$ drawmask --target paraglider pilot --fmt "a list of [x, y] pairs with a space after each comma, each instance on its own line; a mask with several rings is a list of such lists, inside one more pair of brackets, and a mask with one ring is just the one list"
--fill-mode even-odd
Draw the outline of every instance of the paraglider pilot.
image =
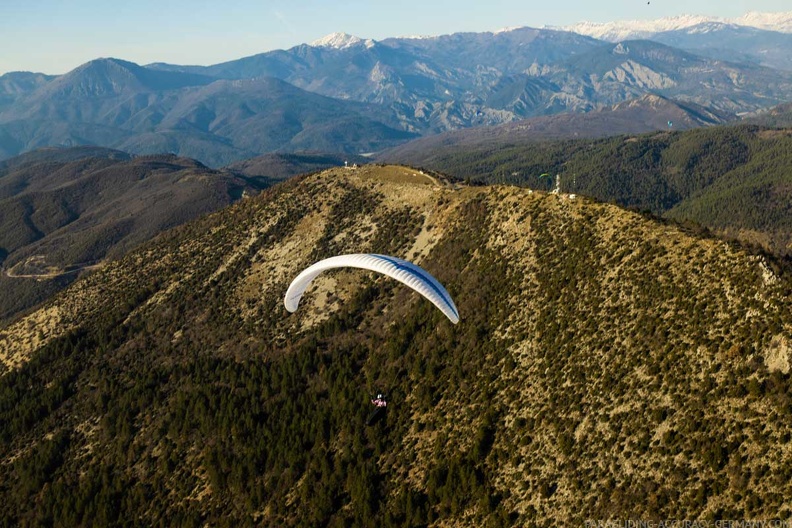
[[371, 403], [378, 407], [383, 407], [387, 406], [387, 402], [385, 399], [384, 395], [378, 393], [376, 398], [371, 400]]
[[366, 425], [372, 425], [378, 421], [384, 415], [386, 410], [387, 404], [386, 396], [380, 392], [375, 398], [371, 399], [371, 403], [375, 406], [375, 409], [371, 412], [366, 421]]

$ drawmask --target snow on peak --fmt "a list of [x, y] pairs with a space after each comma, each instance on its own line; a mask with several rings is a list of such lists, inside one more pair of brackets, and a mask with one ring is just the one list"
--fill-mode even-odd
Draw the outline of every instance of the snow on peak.
[[525, 26], [507, 26], [509, 27], [504, 27], [500, 29], [496, 30], [491, 33], [496, 34], [511, 32], [520, 29], [521, 29]]
[[792, 33], [792, 11], [790, 12], [764, 13], [756, 12], [749, 12], [741, 17], [730, 20], [735, 24], [786, 33]]
[[567, 26], [560, 29], [614, 42], [638, 38], [645, 38], [659, 32], [681, 29], [714, 20], [705, 16], [681, 15], [653, 20], [616, 21], [604, 23], [582, 22], [571, 26]]
[[728, 23], [709, 21], [711, 22], [706, 22], [696, 25], [685, 28], [686, 34], [703, 34], [717, 31], [722, 30], [726, 28], [735, 28], [739, 26], [732, 24], [726, 24]]
[[548, 28], [569, 31], [613, 42], [638, 38], [647, 38], [661, 32], [686, 29], [698, 26], [697, 31], [709, 31], [716, 29], [715, 24], [745, 26], [787, 33], [792, 33], [792, 12], [780, 13], [764, 13], [750, 12], [738, 18], [730, 19], [699, 15], [682, 15], [650, 20], [627, 20], [602, 23], [584, 22], [559, 28]]
[[361, 44], [362, 44], [369, 48], [374, 45], [374, 41], [370, 39], [364, 40], [358, 37], [341, 32], [336, 32], [325, 36], [312, 42], [310, 46], [319, 47], [328, 47], [338, 49], [344, 49]]

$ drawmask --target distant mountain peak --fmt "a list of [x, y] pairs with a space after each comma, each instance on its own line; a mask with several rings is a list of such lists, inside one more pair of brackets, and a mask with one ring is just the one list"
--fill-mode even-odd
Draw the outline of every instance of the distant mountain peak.
[[667, 31], [684, 28], [714, 20], [703, 16], [681, 15], [653, 20], [627, 20], [598, 23], [585, 21], [569, 26], [557, 28], [547, 27], [551, 29], [561, 29], [601, 39], [615, 42], [621, 40], [644, 38], [658, 32]]
[[509, 26], [498, 29], [492, 32], [494, 34], [506, 33], [514, 31], [520, 29], [521, 29], [525, 26]]
[[124, 60], [113, 58], [98, 58], [89, 61], [79, 66], [70, 72], [82, 72], [90, 70], [115, 71], [126, 71], [131, 72], [140, 68], [138, 65]]
[[787, 12], [768, 13], [756, 12], [749, 12], [739, 18], [731, 20], [731, 22], [740, 25], [781, 32], [786, 33], [792, 33], [792, 11]]
[[735, 28], [739, 27], [738, 25], [729, 23], [714, 21], [705, 22], [684, 28], [685, 32], [689, 34], [699, 34], [710, 33], [710, 32], [723, 30], [729, 28]]
[[132, 62], [117, 58], [113, 57], [100, 57], [84, 63], [87, 65], [104, 64], [113, 64], [129, 68], [139, 68], [140, 66]]
[[601, 23], [584, 21], [573, 25], [558, 28], [545, 26], [549, 29], [559, 29], [614, 42], [622, 40], [641, 38], [647, 38], [662, 32], [687, 29], [695, 27], [697, 32], [706, 32], [736, 25], [787, 33], [792, 33], [792, 12], [770, 13], [749, 12], [740, 17], [732, 19], [701, 15], [681, 15], [656, 19], [642, 20], [624, 20]]
[[346, 49], [358, 45], [364, 45], [369, 48], [373, 46], [375, 41], [368, 39], [362, 39], [356, 36], [341, 32], [336, 32], [325, 36], [310, 43], [310, 45], [314, 47], [325, 47], [339, 49]]
[[111, 94], [118, 94], [125, 91], [129, 92], [144, 89], [146, 85], [140, 80], [142, 68], [133, 63], [113, 58], [98, 58], [85, 63], [64, 75], [59, 77], [47, 87], [48, 91], [53, 91], [70, 96], [76, 95], [89, 96], [103, 96]]

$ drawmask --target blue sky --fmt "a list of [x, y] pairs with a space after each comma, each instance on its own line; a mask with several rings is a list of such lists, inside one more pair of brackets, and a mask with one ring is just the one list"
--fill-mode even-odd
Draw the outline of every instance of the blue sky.
[[61, 74], [96, 57], [117, 57], [138, 63], [163, 62], [182, 64], [213, 64], [275, 49], [283, 49], [339, 31], [367, 38], [381, 39], [389, 36], [446, 34], [461, 31], [487, 31], [509, 26], [565, 25], [585, 20], [600, 22], [629, 19], [649, 19], [685, 14], [702, 14], [734, 18], [749, 11], [776, 12], [792, 10], [790, 0], [652, 0], [648, 6], [646, 0], [367, 0], [306, 1], [266, 0], [132, 0], [122, 4], [105, 0], [0, 0], [0, 74], [17, 70]]

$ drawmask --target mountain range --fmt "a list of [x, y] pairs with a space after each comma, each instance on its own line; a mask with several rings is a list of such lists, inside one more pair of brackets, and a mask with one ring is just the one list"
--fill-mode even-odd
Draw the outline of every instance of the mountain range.
[[[418, 131], [434, 132], [467, 126], [498, 123], [519, 118], [568, 111], [588, 111], [649, 93], [674, 97], [732, 113], [769, 106], [767, 98], [771, 92], [777, 94], [776, 103], [784, 102], [788, 96], [790, 74], [747, 64], [729, 64], [689, 54], [657, 43], [637, 42], [612, 46], [568, 32], [519, 28], [496, 33], [465, 33], [422, 39], [387, 39], [377, 42], [344, 35], [332, 35], [315, 47], [304, 45], [285, 51], [267, 53], [210, 67], [174, 68], [178, 70], [226, 78], [236, 78], [275, 75], [300, 87], [332, 97], [373, 102], [396, 106], [404, 123]], [[159, 63], [156, 68], [173, 68]]]
[[74, 147], [69, 149], [41, 149], [0, 163], [0, 266], [0, 320], [5, 320], [41, 301], [74, 280], [84, 272], [102, 265], [108, 259], [117, 259], [133, 248], [163, 231], [219, 209], [243, 197], [255, 194], [272, 182], [266, 178], [249, 178], [239, 173], [212, 170], [193, 160], [169, 155], [133, 157], [126, 153], [102, 148]]
[[388, 126], [377, 119], [386, 113], [371, 105], [333, 99], [307, 92], [273, 78], [234, 81], [218, 80], [190, 73], [159, 71], [115, 59], [97, 59], [19, 98], [13, 105], [0, 113], [0, 130], [12, 138], [1, 145], [8, 155], [42, 146], [92, 144], [108, 146], [138, 154], [177, 153], [203, 160], [215, 166], [275, 150], [329, 150], [325, 147], [342, 145], [357, 152], [379, 149], [415, 135]]
[[[497, 125], [533, 117], [596, 111], [649, 95], [671, 99], [681, 105], [698, 105], [706, 113], [729, 119], [792, 100], [792, 71], [788, 70], [790, 34], [706, 21], [711, 26], [687, 26], [651, 36], [658, 41], [629, 40], [612, 43], [567, 31], [521, 28], [495, 32], [454, 34], [428, 38], [392, 38], [376, 41], [338, 33], [288, 50], [277, 50], [210, 66], [186, 66], [158, 63], [142, 66], [118, 59], [97, 59], [59, 77], [16, 72], [0, 76], [0, 159], [39, 147], [94, 144], [139, 154], [172, 152], [216, 167], [271, 152], [317, 151], [367, 155], [422, 136], [471, 127]], [[610, 131], [607, 120], [600, 125], [604, 135]]]
[[[467, 149], [475, 151], [494, 151], [500, 148], [530, 142], [541, 142], [561, 139], [590, 138], [624, 134], [638, 134], [658, 130], [680, 131], [730, 122], [731, 116], [724, 114], [718, 114], [692, 103], [682, 104], [660, 96], [647, 95], [640, 98], [585, 113], [567, 113], [522, 120], [494, 126], [452, 131], [417, 139], [379, 153], [377, 159], [388, 162], [404, 163], [440, 169], [439, 160], [446, 156]], [[451, 173], [466, 177], [470, 175], [459, 167], [442, 167]]]
[[658, 34], [675, 31], [688, 30], [695, 32], [696, 28], [709, 27], [736, 26], [788, 34], [792, 32], [792, 11], [772, 13], [749, 12], [740, 17], [728, 18], [700, 15], [684, 15], [654, 19], [613, 21], [604, 23], [584, 22], [556, 28], [613, 42], [625, 40], [651, 38]]
[[[788, 519], [791, 513], [792, 461], [787, 451], [792, 433], [792, 270], [783, 262], [669, 222], [585, 198], [506, 186], [467, 186], [404, 166], [363, 166], [294, 178], [220, 211], [177, 228], [84, 278], [50, 301], [0, 330], [0, 515], [9, 525], [140, 525], [381, 526], [471, 525], [476, 526], [581, 525], [590, 519]], [[360, 252], [388, 254], [414, 260], [446, 286], [462, 317], [457, 326], [408, 287], [361, 270], [341, 270], [318, 277], [293, 315], [283, 308], [284, 290], [301, 269], [326, 256]], [[372, 427], [364, 424], [377, 390], [389, 394], [386, 416]]]
[[624, 40], [647, 39], [717, 59], [735, 62], [753, 62], [760, 65], [792, 71], [792, 60], [788, 51], [792, 45], [792, 12], [778, 13], [763, 13], [751, 12], [737, 18], [727, 19], [717, 17], [685, 15], [651, 20], [619, 21], [604, 23], [583, 22], [557, 29], [561, 29], [616, 43]]

